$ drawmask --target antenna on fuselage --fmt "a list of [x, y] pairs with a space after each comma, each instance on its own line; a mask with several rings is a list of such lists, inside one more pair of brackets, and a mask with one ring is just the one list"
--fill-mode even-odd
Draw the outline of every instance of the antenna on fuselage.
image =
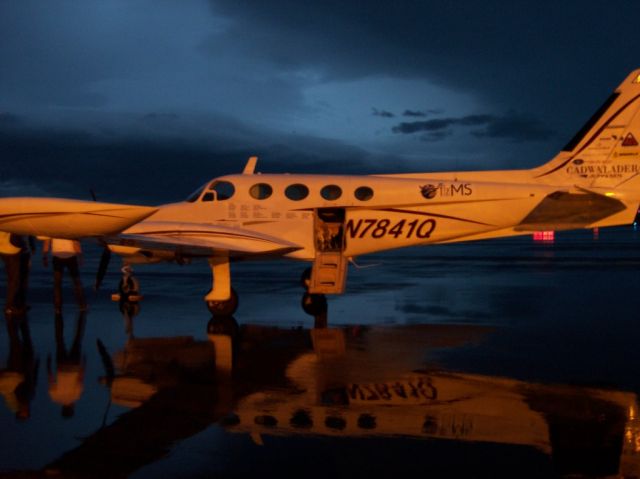
[[243, 174], [248, 175], [254, 174], [258, 158], [257, 156], [251, 156], [248, 160], [244, 168], [243, 173]]

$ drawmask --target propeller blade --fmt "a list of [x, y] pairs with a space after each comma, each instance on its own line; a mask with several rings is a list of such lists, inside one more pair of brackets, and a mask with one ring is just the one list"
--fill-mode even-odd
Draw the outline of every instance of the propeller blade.
[[102, 253], [96, 277], [95, 285], [94, 286], [94, 290], [97, 291], [102, 283], [108, 267], [111, 257], [111, 252], [109, 248], [105, 246]]

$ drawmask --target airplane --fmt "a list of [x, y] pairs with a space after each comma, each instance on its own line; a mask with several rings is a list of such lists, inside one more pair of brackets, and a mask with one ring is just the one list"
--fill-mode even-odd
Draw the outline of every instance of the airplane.
[[632, 71], [584, 126], [552, 160], [536, 168], [515, 170], [360, 175], [264, 174], [256, 173], [257, 157], [250, 157], [242, 173], [213, 178], [183, 201], [154, 207], [52, 198], [17, 197], [0, 199], [0, 230], [16, 234], [72, 239], [95, 238], [129, 264], [171, 261], [182, 263], [201, 258], [208, 260], [212, 273], [212, 287], [204, 298], [213, 315], [231, 316], [238, 307], [238, 296], [231, 286], [230, 262], [282, 258], [312, 263], [303, 275], [305, 312], [315, 314], [326, 305], [325, 294], [340, 294], [345, 291], [348, 261], [362, 255], [410, 246], [469, 241], [529, 234], [542, 230], [564, 230], [633, 224], [640, 202], [640, 69]]

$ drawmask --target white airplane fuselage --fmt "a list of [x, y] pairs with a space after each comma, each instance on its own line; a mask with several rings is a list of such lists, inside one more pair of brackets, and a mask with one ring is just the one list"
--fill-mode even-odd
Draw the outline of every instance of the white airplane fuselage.
[[[348, 257], [416, 245], [482, 239], [527, 234], [544, 225], [523, 225], [522, 221], [550, 194], [561, 190], [571, 194], [570, 188], [532, 182], [514, 183], [497, 182], [499, 176], [515, 172], [488, 172], [454, 173], [377, 176], [299, 175], [277, 174], [231, 175], [218, 178], [206, 185], [194, 201], [162, 205], [155, 214], [123, 233], [142, 233], [150, 223], [183, 221], [192, 224], [212, 224], [241, 228], [296, 243], [301, 248], [284, 255], [290, 258], [311, 261], [317, 255], [319, 230], [316, 217], [324, 211], [344, 211], [344, 217], [338, 220], [342, 228], [340, 251]], [[606, 225], [631, 223], [640, 198], [637, 193], [617, 191], [606, 198], [613, 198], [626, 204], [636, 205], [607, 218]], [[205, 198], [219, 182], [233, 184], [234, 192], [229, 199]], [[305, 185], [309, 194], [301, 200], [291, 200], [284, 195], [290, 185]], [[257, 199], [250, 194], [254, 185], [269, 185], [273, 192], [267, 199]], [[333, 200], [323, 198], [320, 191], [327, 186], [340, 188], [341, 196]], [[353, 194], [361, 187], [370, 188], [372, 196], [364, 201]], [[486, 176], [495, 173], [496, 182], [467, 179], [476, 176]], [[550, 225], [550, 229], [562, 229], [562, 225]], [[582, 191], [573, 190], [576, 196], [585, 195]], [[565, 225], [567, 230], [576, 225]]]

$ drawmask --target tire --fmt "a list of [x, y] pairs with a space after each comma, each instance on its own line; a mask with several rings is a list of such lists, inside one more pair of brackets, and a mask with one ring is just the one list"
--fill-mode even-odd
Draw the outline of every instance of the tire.
[[327, 312], [328, 307], [326, 297], [321, 294], [315, 294], [305, 293], [302, 298], [301, 305], [303, 310], [308, 314], [312, 316], [316, 316]]
[[231, 292], [231, 296], [228, 300], [224, 301], [206, 301], [207, 307], [212, 315], [216, 317], [232, 316], [236, 311], [238, 307], [239, 303], [238, 295], [232, 287]]
[[308, 291], [311, 282], [311, 278], [312, 268], [308, 266], [303, 272], [300, 279], [301, 284], [303, 288], [307, 291]]

